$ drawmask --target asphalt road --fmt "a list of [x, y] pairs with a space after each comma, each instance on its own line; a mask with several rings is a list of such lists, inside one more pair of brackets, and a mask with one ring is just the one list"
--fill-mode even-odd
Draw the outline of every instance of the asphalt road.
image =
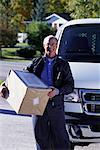
[[[36, 144], [33, 127], [32, 118], [33, 117], [27, 116], [15, 115], [15, 113], [10, 106], [4, 99], [0, 98], [0, 150], [37, 150], [36, 145]], [[7, 76], [7, 75], [11, 69], [19, 70], [23, 70], [28, 64], [30, 62], [16, 62], [0, 61], [0, 79], [5, 80]]]
[[6, 100], [0, 98], [0, 150], [37, 150], [36, 145], [36, 143], [34, 133], [32, 122], [32, 117], [28, 116], [16, 115], [13, 111], [13, 110], [7, 102]]
[[23, 68], [24, 68], [30, 63], [28, 62], [16, 62], [4, 61], [0, 61], [0, 79], [5, 80], [7, 76], [7, 75], [11, 69], [18, 70], [23, 70]]
[[[34, 133], [32, 121], [32, 117], [28, 116], [23, 116], [14, 114], [13, 111], [13, 110], [7, 102], [6, 100], [0, 98], [0, 150], [37, 150], [35, 138]], [[75, 146], [74, 150], [99, 150], [100, 148], [100, 144], [91, 144], [88, 146], [83, 146], [85, 147], [79, 146]]]

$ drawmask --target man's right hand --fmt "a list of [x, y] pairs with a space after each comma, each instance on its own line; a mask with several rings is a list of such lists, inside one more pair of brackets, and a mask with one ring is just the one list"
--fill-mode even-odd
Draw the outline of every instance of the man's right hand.
[[6, 99], [9, 97], [9, 91], [7, 87], [5, 86], [0, 86], [0, 96]]
[[53, 98], [55, 96], [59, 94], [59, 90], [57, 88], [53, 87], [52, 88], [52, 92], [51, 90], [48, 94], [49, 98]]

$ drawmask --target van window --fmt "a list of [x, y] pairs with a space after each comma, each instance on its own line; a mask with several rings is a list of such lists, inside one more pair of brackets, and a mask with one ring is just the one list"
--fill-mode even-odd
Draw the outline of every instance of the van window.
[[[87, 25], [76, 25], [70, 26], [65, 28], [62, 35], [59, 47], [59, 55], [60, 55], [66, 59], [76, 61], [74, 60], [78, 61], [82, 60], [83, 61], [100, 61], [100, 25], [89, 24]], [[79, 57], [76, 57], [77, 56]]]

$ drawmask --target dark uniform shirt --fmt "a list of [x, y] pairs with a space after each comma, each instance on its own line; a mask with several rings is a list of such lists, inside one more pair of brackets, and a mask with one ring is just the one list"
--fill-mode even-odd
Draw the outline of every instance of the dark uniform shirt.
[[46, 62], [45, 62], [43, 70], [41, 74], [41, 78], [44, 82], [45, 84], [49, 86], [53, 86], [53, 67], [55, 60], [54, 59], [46, 58]]

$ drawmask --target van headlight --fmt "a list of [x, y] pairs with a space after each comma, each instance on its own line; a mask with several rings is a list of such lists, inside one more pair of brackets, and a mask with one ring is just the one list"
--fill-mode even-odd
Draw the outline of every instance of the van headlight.
[[72, 102], [70, 101], [75, 102], [79, 102], [80, 101], [79, 98], [78, 89], [76, 89], [71, 93], [69, 94], [64, 96], [64, 101], [67, 101]]

